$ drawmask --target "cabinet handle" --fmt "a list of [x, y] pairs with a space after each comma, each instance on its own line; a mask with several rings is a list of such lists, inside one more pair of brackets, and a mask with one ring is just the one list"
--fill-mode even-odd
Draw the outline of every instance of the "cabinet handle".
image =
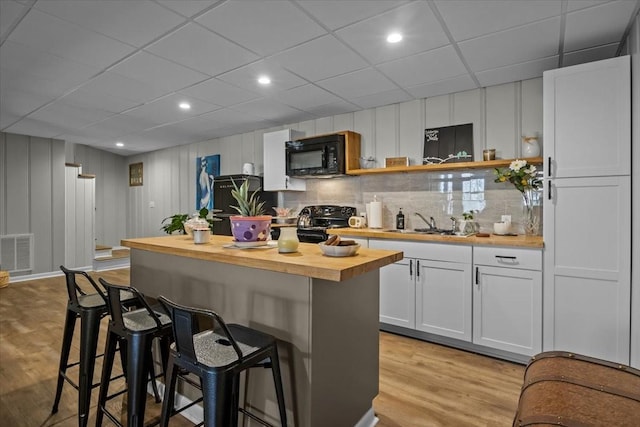
[[413, 277], [413, 260], [410, 260], [409, 267], [410, 273], [410, 277]]
[[416, 260], [416, 277], [419, 278], [420, 276], [420, 267], [419, 260]]
[[475, 271], [475, 284], [478, 285], [479, 285], [479, 267], [476, 266]]
[[499, 259], [499, 260], [503, 260], [506, 259], [515, 261], [518, 258], [515, 256], [506, 256], [496, 255], [495, 257]]
[[552, 198], [552, 191], [551, 189], [552, 185], [550, 180], [548, 183], [548, 200], [551, 200]]
[[548, 158], [548, 176], [551, 177], [552, 175], [552, 161], [550, 155]]

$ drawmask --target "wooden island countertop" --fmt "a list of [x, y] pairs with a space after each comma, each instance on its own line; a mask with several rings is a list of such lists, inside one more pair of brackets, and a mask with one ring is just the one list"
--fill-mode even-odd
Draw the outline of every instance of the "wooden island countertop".
[[343, 281], [398, 261], [403, 258], [402, 252], [395, 251], [361, 248], [355, 256], [345, 257], [331, 257], [323, 255], [317, 244], [301, 243], [297, 252], [284, 254], [278, 252], [277, 247], [271, 246], [241, 249], [225, 247], [233, 243], [232, 237], [213, 235], [208, 243], [202, 244], [194, 244], [191, 236], [181, 235], [171, 235], [169, 236], [128, 239], [121, 240], [122, 245], [129, 248], [165, 254], [242, 266], [333, 281]]

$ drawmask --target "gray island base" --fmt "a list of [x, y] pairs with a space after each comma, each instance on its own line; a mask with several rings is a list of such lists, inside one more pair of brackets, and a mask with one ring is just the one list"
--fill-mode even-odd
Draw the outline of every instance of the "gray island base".
[[[131, 284], [150, 297], [162, 295], [181, 304], [212, 309], [217, 312], [229, 323], [239, 323], [271, 334], [277, 337], [289, 425], [323, 427], [373, 426], [377, 421], [371, 404], [378, 393], [379, 341], [379, 266], [339, 281], [244, 266], [235, 259], [233, 263], [138, 249], [131, 239], [122, 243], [131, 247]], [[242, 384], [241, 404], [274, 425], [280, 425], [272, 377], [270, 369], [252, 369]], [[315, 245], [301, 245], [300, 253], [278, 254], [277, 249], [223, 250], [250, 257], [254, 254], [269, 252], [266, 256], [295, 259], [296, 264], [307, 251], [314, 262], [332, 263], [332, 260], [317, 254]], [[386, 254], [384, 265], [402, 257], [401, 253], [371, 250], [375, 255]], [[198, 395], [189, 390], [183, 390], [187, 400]]]

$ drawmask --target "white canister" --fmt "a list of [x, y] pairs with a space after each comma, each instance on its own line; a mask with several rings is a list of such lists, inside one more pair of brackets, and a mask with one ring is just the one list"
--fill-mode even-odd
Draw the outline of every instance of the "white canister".
[[247, 175], [255, 175], [255, 168], [254, 163], [244, 163], [242, 169], [242, 174]]
[[540, 148], [537, 136], [526, 136], [522, 138], [522, 156], [526, 158], [534, 157], [538, 157], [540, 154]]
[[208, 243], [210, 239], [211, 236], [211, 232], [210, 228], [194, 228], [192, 231], [194, 243], [197, 244], [201, 244]]

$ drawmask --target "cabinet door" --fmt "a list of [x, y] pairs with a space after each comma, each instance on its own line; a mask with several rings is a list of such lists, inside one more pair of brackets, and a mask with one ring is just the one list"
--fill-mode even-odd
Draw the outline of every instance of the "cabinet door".
[[302, 136], [302, 133], [289, 129], [282, 130], [263, 134], [263, 159], [264, 177], [263, 179], [264, 191], [278, 191], [291, 190], [302, 191], [306, 190], [306, 181], [299, 179], [289, 178], [286, 174], [286, 165], [285, 142]]
[[415, 328], [415, 283], [414, 279], [416, 260], [406, 258], [401, 261], [384, 267], [380, 269], [380, 322], [413, 329]]
[[545, 176], [554, 178], [596, 176], [625, 175], [630, 173], [630, 143], [631, 121], [630, 96], [630, 56], [616, 58], [547, 71], [543, 75], [543, 101], [544, 147], [543, 153], [547, 160], [544, 166]]
[[630, 268], [631, 260], [630, 223], [630, 176], [600, 178], [575, 178], [550, 180], [552, 200], [545, 200], [544, 207], [544, 350], [566, 350], [621, 363], [628, 364], [630, 343]]
[[471, 264], [466, 264], [418, 259], [416, 271], [416, 329], [427, 332], [462, 340], [471, 341], [472, 304], [471, 279]]
[[477, 266], [473, 297], [473, 343], [525, 355], [533, 355], [540, 352], [542, 348], [542, 273], [537, 271], [481, 266]]

